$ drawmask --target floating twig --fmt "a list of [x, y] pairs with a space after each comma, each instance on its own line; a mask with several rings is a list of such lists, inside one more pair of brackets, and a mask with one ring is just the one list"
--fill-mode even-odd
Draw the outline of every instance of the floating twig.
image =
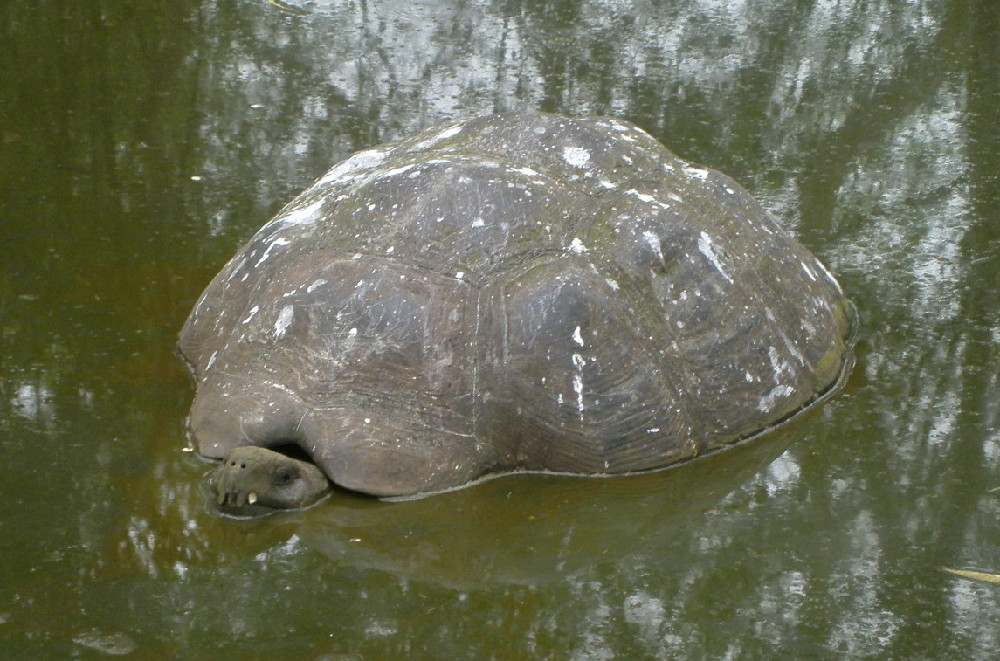
[[286, 3], [281, 0], [265, 0], [270, 4], [286, 12], [301, 16], [308, 15], [310, 11]]
[[943, 567], [942, 569], [947, 572], [963, 578], [997, 584], [1000, 584], [1000, 574], [996, 574], [969, 570], [962, 570]]

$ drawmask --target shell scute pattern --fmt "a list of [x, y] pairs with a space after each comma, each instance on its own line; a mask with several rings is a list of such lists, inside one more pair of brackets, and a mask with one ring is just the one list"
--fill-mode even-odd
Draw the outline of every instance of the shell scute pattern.
[[352, 156], [329, 171], [260, 230], [209, 285], [181, 333], [180, 347], [199, 383], [190, 422], [200, 452], [218, 457], [234, 446], [299, 443], [333, 482], [378, 495], [403, 495], [457, 486], [486, 473], [524, 469], [613, 474], [662, 467], [757, 433], [805, 406], [834, 383], [847, 358], [850, 313], [839, 287], [820, 262], [774, 222], [740, 186], [723, 174], [681, 161], [639, 128], [617, 120], [575, 120], [543, 114], [513, 114], [452, 123]]

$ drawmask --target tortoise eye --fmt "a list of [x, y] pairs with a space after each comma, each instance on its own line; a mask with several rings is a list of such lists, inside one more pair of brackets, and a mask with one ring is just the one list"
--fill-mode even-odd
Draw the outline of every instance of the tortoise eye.
[[277, 486], [287, 486], [299, 478], [298, 470], [290, 469], [279, 470], [274, 476], [273, 483]]

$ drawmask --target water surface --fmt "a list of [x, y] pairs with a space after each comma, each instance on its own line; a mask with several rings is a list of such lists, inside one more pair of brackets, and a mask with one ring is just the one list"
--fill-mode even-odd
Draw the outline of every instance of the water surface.
[[[1000, 586], [947, 574], [943, 567], [1000, 573], [1000, 5], [993, 0], [675, 1], [357, 1], [175, 0], [167, 2], [8, 0], [0, 10], [0, 441], [5, 469], [0, 477], [0, 658], [339, 659], [992, 658], [1000, 654]], [[856, 367], [841, 395], [764, 441], [666, 473], [611, 481], [515, 476], [429, 499], [391, 504], [344, 496], [304, 513], [245, 522], [217, 519], [206, 511], [199, 481], [207, 468], [187, 448], [184, 419], [193, 389], [173, 349], [177, 331], [201, 290], [239, 245], [297, 191], [351, 152], [449, 118], [516, 109], [613, 116], [636, 122], [683, 157], [724, 171], [738, 179], [834, 271], [861, 314]]]

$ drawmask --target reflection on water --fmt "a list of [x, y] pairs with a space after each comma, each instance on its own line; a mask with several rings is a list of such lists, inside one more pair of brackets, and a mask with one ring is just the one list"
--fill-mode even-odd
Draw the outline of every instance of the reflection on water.
[[[0, 441], [6, 470], [0, 480], [0, 657], [54, 659], [122, 654], [132, 658], [753, 658], [765, 657], [993, 658], [1000, 652], [1000, 594], [995, 586], [945, 573], [942, 566], [1000, 572], [1000, 199], [1000, 6], [992, 0], [673, 2], [291, 2], [309, 13], [288, 12], [268, 1], [182, 0], [166, 3], [12, 1], [0, 7], [0, 300]], [[452, 117], [523, 108], [618, 116], [638, 123], [684, 157], [718, 168], [738, 178], [835, 271], [862, 314], [856, 368], [844, 393], [773, 438], [667, 473], [615, 481], [513, 476], [425, 500], [388, 504], [343, 496], [307, 512], [242, 523], [208, 515], [199, 483], [207, 467], [182, 448], [191, 387], [172, 349], [177, 331], [199, 292], [239, 244], [296, 192], [349, 152]]]

